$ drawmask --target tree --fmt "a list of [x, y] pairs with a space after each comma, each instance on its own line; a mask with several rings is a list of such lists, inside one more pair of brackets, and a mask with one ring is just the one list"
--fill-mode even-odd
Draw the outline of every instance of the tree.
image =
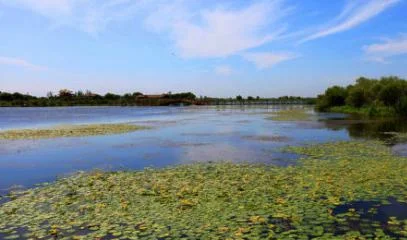
[[251, 96], [249, 96], [246, 98], [250, 101], [254, 100], [255, 99]]
[[73, 92], [71, 90], [65, 89], [61, 89], [59, 92], [59, 97], [61, 97], [66, 98], [71, 97], [73, 96]]
[[192, 100], [196, 99], [196, 95], [190, 92], [182, 92], [184, 93], [179, 93], [171, 94], [173, 93], [166, 95], [167, 98], [176, 99], [187, 99]]
[[85, 96], [88, 97], [94, 97], [92, 96], [96, 95], [89, 90], [86, 90], [85, 92]]
[[395, 83], [391, 83], [382, 88], [379, 94], [379, 98], [385, 105], [389, 106], [393, 106], [398, 102], [401, 97], [403, 93], [403, 89], [402, 88], [399, 84]]
[[135, 97], [143, 96], [143, 93], [139, 92], [134, 92], [132, 95]]
[[345, 105], [345, 101], [348, 94], [345, 88], [338, 86], [334, 86], [332, 87], [327, 89], [325, 93], [325, 97], [328, 105], [331, 106], [340, 106]]
[[128, 93], [127, 93], [123, 95], [123, 98], [127, 99], [131, 99], [133, 97], [132, 94]]
[[78, 91], [74, 94], [78, 97], [83, 97], [84, 95], [83, 91], [80, 90]]
[[367, 98], [365, 92], [365, 90], [359, 87], [354, 87], [349, 90], [349, 93], [346, 99], [346, 103], [349, 105], [359, 108], [366, 104], [367, 102]]
[[0, 100], [5, 101], [12, 101], [13, 99], [13, 98], [12, 94], [5, 92], [1, 92], [0, 95]]
[[242, 101], [243, 99], [244, 98], [240, 95], [236, 96], [236, 98], [237, 101]]
[[106, 100], [116, 100], [120, 99], [120, 95], [115, 94], [111, 93], [106, 93], [104, 97]]
[[396, 105], [395, 109], [398, 115], [399, 114], [401, 116], [407, 116], [407, 97], [406, 95], [402, 97], [401, 97]]

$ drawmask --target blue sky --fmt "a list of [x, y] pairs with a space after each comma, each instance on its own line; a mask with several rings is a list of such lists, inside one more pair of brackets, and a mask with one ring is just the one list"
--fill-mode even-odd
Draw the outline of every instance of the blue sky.
[[149, 93], [192, 91], [199, 95], [228, 97], [237, 95], [272, 96], [291, 95], [314, 96], [333, 84], [345, 85], [353, 82], [358, 76], [377, 77], [389, 74], [407, 78], [407, 0], [266, 0], [262, 1], [236, 0], [81, 0], [0, 0], [0, 91], [17, 91], [40, 95], [63, 88], [75, 90], [90, 90], [100, 93], [112, 92], [121, 93], [138, 91]]

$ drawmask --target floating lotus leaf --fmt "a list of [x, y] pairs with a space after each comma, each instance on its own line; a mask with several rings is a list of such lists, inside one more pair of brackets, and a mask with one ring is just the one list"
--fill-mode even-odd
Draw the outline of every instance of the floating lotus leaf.
[[[41, 186], [14, 194], [14, 198], [0, 206], [0, 238], [16, 238], [100, 239], [254, 239], [262, 238], [281, 239], [399, 239], [407, 236], [407, 218], [381, 216], [380, 220], [374, 220], [380, 213], [381, 207], [390, 207], [397, 201], [400, 207], [407, 206], [407, 158], [393, 156], [388, 147], [379, 142], [371, 141], [351, 141], [300, 147], [290, 147], [285, 150], [304, 156], [296, 166], [282, 167], [265, 165], [220, 163], [184, 165], [162, 169], [148, 169], [141, 171], [98, 172], [80, 173], [70, 177], [60, 179], [53, 183]], [[371, 206], [361, 209], [354, 202], [374, 202]], [[340, 212], [341, 207], [347, 211]]]

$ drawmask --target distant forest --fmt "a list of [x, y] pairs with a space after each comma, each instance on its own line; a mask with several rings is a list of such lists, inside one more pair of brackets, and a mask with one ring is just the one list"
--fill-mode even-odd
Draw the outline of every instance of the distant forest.
[[392, 76], [376, 79], [371, 79], [363, 77], [358, 78], [355, 84], [346, 87], [334, 86], [327, 89], [324, 94], [318, 96], [316, 108], [320, 111], [325, 111], [349, 113], [353, 113], [371, 116], [400, 116], [407, 117], [407, 81], [398, 77]]
[[226, 105], [249, 104], [315, 104], [316, 98], [306, 98], [289, 96], [285, 96], [277, 98], [262, 98], [249, 96], [245, 98], [239, 95], [233, 98], [222, 98], [198, 97], [194, 94], [190, 92], [180, 93], [168, 93], [157, 95], [149, 95], [139, 92], [129, 93], [122, 95], [112, 93], [108, 93], [104, 95], [97, 94], [90, 91], [73, 91], [66, 89], [62, 89], [56, 94], [49, 92], [46, 97], [37, 97], [29, 94], [0, 92], [0, 107], [41, 107], [64, 106], [160, 106], [183, 105]]

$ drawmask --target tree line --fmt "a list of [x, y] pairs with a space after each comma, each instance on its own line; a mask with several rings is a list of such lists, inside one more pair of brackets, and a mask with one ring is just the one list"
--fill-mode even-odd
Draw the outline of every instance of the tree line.
[[0, 107], [11, 107], [22, 106], [30, 107], [64, 106], [123, 106], [146, 105], [157, 106], [170, 104], [177, 101], [193, 101], [197, 98], [193, 93], [189, 92], [172, 94], [171, 92], [164, 94], [152, 96], [146, 95], [140, 92], [128, 93], [122, 95], [111, 93], [106, 93], [104, 96], [90, 91], [77, 91], [75, 92], [67, 89], [63, 89], [56, 93], [48, 92], [46, 97], [37, 97], [29, 94], [0, 92]]
[[180, 103], [187, 104], [204, 105], [249, 104], [260, 104], [264, 103], [273, 104], [315, 104], [315, 98], [305, 98], [297, 96], [284, 96], [276, 98], [268, 98], [248, 96], [246, 98], [239, 95], [235, 97], [225, 98], [215, 98], [204, 96], [197, 97], [194, 93], [188, 92], [174, 93], [170, 92], [158, 95], [146, 95], [140, 92], [127, 93], [122, 95], [112, 93], [108, 93], [102, 95], [89, 91], [72, 91], [68, 89], [62, 89], [55, 93], [49, 91], [45, 97], [37, 97], [29, 94], [0, 92], [0, 107], [30, 107], [75, 106], [165, 106]]
[[234, 98], [230, 97], [231, 98], [210, 98], [211, 104], [216, 105], [221, 105], [230, 103], [243, 104], [241, 105], [250, 104], [307, 104], [312, 105], [316, 103], [316, 98], [309, 97], [291, 96], [285, 96], [270, 98], [266, 98], [257, 96], [255, 97], [251, 96], [247, 96], [246, 98], [240, 95], [238, 95]]
[[318, 96], [316, 107], [318, 111], [329, 111], [351, 113], [358, 113], [371, 116], [388, 116], [392, 115], [407, 116], [407, 80], [394, 76], [389, 76], [376, 79], [361, 77], [357, 79], [355, 84], [346, 86], [347, 87], [335, 86], [329, 87], [324, 94]]

